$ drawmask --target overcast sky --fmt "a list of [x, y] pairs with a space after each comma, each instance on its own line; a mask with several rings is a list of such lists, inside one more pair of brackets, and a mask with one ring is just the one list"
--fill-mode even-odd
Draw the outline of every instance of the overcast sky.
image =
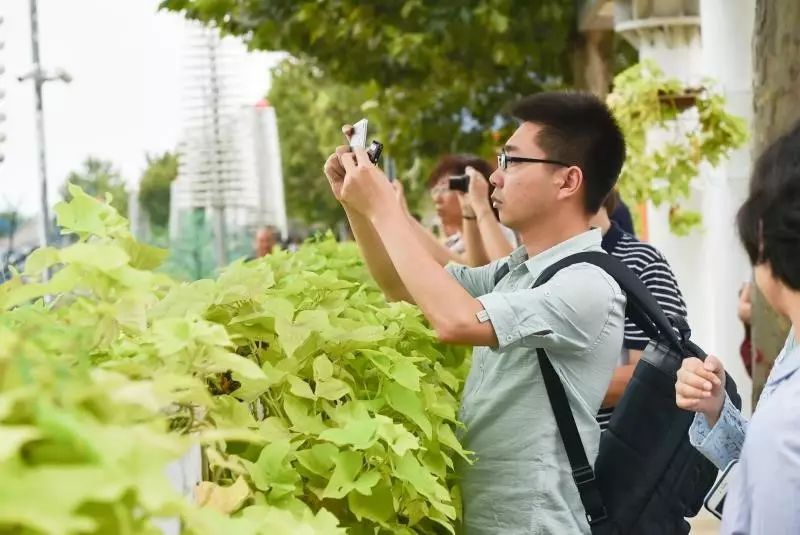
[[[156, 11], [158, 0], [39, 0], [40, 52], [45, 69], [64, 68], [73, 76], [73, 82], [68, 85], [56, 81], [45, 84], [44, 98], [49, 189], [52, 201], [56, 200], [57, 190], [69, 172], [80, 167], [82, 161], [90, 155], [114, 161], [130, 184], [137, 182], [145, 164], [145, 154], [175, 149], [180, 129], [181, 68], [187, 25], [180, 16]], [[6, 161], [0, 165], [0, 212], [11, 206], [31, 215], [38, 210], [39, 182], [37, 169], [33, 93], [31, 81], [19, 83], [15, 78], [31, 69], [29, 0], [0, 0], [0, 13], [5, 21], [0, 27], [0, 40], [6, 43], [0, 53], [0, 64], [5, 65], [5, 74], [0, 75], [0, 88], [5, 90], [6, 98], [0, 102], [0, 109], [8, 118], [0, 127], [8, 139], [0, 147]], [[277, 60], [275, 55], [257, 54], [247, 60], [246, 98], [256, 100], [267, 91], [269, 82], [268, 68]]]

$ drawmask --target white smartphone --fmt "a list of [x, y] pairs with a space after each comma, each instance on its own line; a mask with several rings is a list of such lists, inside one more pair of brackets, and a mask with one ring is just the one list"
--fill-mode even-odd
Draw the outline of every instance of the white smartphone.
[[721, 520], [723, 511], [730, 480], [730, 475], [734, 468], [737, 464], [739, 460], [732, 460], [723, 471], [705, 498], [704, 505], [709, 512]]
[[350, 147], [352, 148], [357, 147], [366, 149], [367, 139], [367, 132], [368, 120], [364, 118], [353, 124], [353, 133], [350, 139]]

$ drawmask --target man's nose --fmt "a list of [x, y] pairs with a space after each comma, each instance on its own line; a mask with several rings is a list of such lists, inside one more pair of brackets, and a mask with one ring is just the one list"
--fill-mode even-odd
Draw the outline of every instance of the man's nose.
[[489, 176], [489, 181], [493, 186], [498, 187], [502, 187], [503, 183], [503, 179], [501, 170], [497, 169]]

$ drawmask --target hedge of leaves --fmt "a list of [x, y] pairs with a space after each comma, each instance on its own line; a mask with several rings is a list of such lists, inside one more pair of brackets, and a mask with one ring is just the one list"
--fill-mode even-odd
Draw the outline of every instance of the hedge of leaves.
[[[180, 516], [186, 533], [336, 534], [453, 532], [460, 512], [452, 468], [456, 456], [466, 456], [455, 437], [457, 398], [468, 363], [466, 350], [438, 345], [417, 309], [404, 303], [387, 303], [369, 279], [353, 245], [339, 245], [328, 236], [292, 254], [280, 252], [257, 262], [231, 264], [215, 279], [181, 284], [155, 271], [166, 252], [134, 241], [124, 220], [108, 205], [72, 188], [73, 200], [56, 207], [60, 227], [80, 238], [64, 250], [42, 249], [30, 256], [25, 271], [0, 287], [0, 501], [0, 533], [157, 533], [154, 517]], [[181, 457], [193, 443], [203, 444], [207, 478], [196, 490], [196, 503], [182, 497], [166, 480], [165, 465]]]

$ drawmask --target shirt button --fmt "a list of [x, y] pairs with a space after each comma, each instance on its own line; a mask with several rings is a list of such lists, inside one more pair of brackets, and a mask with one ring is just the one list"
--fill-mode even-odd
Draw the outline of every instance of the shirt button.
[[505, 340], [510, 342], [513, 338], [513, 336], [511, 335], [507, 335]]

